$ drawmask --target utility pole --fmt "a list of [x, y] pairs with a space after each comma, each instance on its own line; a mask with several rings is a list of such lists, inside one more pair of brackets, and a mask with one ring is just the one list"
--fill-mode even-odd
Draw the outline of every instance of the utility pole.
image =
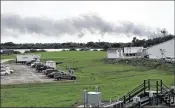
[[164, 28], [161, 32], [165, 38], [166, 33], [167, 33], [165, 29]]

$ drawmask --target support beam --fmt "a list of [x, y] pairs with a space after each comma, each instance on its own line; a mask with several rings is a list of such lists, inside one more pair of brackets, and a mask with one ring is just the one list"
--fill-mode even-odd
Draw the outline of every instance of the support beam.
[[150, 80], [148, 78], [148, 89], [150, 92]]
[[161, 94], [162, 92], [162, 83], [163, 85], [162, 80], [160, 80], [161, 90]]
[[158, 81], [156, 81], [156, 88], [157, 100], [157, 106], [158, 104], [158, 99], [159, 101], [158, 94]]
[[126, 102], [126, 97], [124, 95], [124, 105]]
[[171, 107], [171, 100], [170, 91], [169, 94], [169, 107]]
[[144, 80], [144, 95], [146, 95], [146, 80]]

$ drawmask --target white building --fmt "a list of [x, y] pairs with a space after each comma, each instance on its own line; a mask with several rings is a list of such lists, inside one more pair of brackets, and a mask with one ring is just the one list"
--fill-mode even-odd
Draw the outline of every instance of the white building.
[[109, 59], [124, 58], [129, 58], [141, 56], [141, 54], [144, 48], [142, 47], [126, 47], [122, 48], [112, 48], [108, 49], [107, 54], [109, 55], [107, 56], [108, 58]]
[[135, 55], [139, 52], [142, 52], [143, 48], [144, 47], [124, 47], [124, 54], [127, 56], [137, 56]]
[[175, 47], [174, 49], [175, 44], [174, 46], [175, 38], [173, 39], [172, 39], [168, 41], [155, 45], [151, 47], [147, 48], [147, 52], [149, 56], [150, 59], [158, 59], [168, 57], [174, 58], [175, 56], [175, 52], [174, 54], [175, 50], [174, 52]]
[[114, 59], [118, 58], [123, 57], [123, 50], [120, 48], [111, 48], [107, 50], [107, 53], [108, 57], [107, 55], [108, 59]]

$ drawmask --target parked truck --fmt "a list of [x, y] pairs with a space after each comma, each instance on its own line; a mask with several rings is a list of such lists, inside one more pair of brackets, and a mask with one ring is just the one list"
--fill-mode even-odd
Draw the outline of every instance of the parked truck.
[[47, 75], [53, 72], [56, 72], [60, 70], [54, 69], [47, 69], [42, 72], [46, 75]]
[[40, 64], [42, 65], [37, 65], [36, 68], [37, 73], [38, 72], [42, 72], [44, 70], [49, 69], [53, 69], [55, 68], [48, 66], [44, 65]]
[[56, 69], [56, 62], [54, 61], [46, 61], [45, 65], [50, 67]]
[[16, 58], [16, 63], [20, 63], [25, 64], [25, 63], [30, 61], [35, 60], [39, 61], [40, 59], [40, 55], [17, 55]]
[[48, 75], [49, 76], [51, 76], [53, 74], [54, 79], [60, 80], [63, 79], [72, 80], [76, 80], [76, 75], [72, 73], [65, 72], [61, 71], [61, 73], [59, 70], [58, 72], [54, 72]]

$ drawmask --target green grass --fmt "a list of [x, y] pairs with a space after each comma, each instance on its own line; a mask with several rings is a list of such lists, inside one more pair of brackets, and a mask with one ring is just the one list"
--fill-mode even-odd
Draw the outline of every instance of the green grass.
[[15, 58], [16, 55], [14, 54], [9, 55], [3, 54], [1, 54], [1, 59], [10, 59]]
[[[144, 79], [162, 79], [164, 83], [170, 86], [173, 80], [172, 72], [165, 71], [157, 69], [148, 69], [144, 67], [139, 67], [123, 64], [106, 64], [101, 60], [107, 56], [107, 52], [89, 51], [65, 51], [63, 52], [46, 52], [40, 53], [43, 60], [53, 60], [64, 63], [57, 66], [57, 68], [66, 70], [66, 66], [74, 67], [77, 77], [77, 81], [73, 82], [67, 81], [68, 82], [60, 81], [53, 83], [48, 83], [38, 84], [40, 83], [32, 84], [10, 85], [1, 85], [1, 106], [4, 107], [71, 107], [75, 104], [82, 104], [82, 93], [85, 88], [89, 91], [95, 91], [95, 86], [98, 85], [102, 94], [102, 100], [109, 100], [111, 97], [113, 101], [116, 99], [137, 86], [142, 83]], [[7, 56], [12, 58], [15, 56]], [[2, 56], [4, 58], [8, 58], [3, 56]]]

